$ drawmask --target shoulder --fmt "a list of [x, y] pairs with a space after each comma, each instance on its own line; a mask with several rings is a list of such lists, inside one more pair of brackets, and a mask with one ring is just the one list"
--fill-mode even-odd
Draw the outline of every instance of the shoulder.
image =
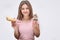
[[17, 19], [16, 22], [18, 23], [22, 23], [20, 22], [22, 21]]

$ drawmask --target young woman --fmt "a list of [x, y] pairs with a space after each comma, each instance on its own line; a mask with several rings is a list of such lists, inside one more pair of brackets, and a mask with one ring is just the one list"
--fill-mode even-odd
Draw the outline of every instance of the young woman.
[[25, 0], [21, 1], [21, 2], [19, 6], [17, 19], [15, 22], [11, 21], [12, 23], [12, 25], [14, 29], [14, 35], [17, 40], [35, 40], [34, 36], [39, 37], [40, 33], [39, 24], [37, 21], [32, 19], [33, 18], [33, 14], [32, 7], [29, 1]]

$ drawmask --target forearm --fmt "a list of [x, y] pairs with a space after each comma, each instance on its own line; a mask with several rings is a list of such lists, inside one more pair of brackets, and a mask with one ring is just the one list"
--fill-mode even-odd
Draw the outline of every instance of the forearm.
[[40, 33], [39, 25], [36, 25], [36, 27], [34, 27], [34, 35], [37, 37], [39, 37]]
[[10, 22], [12, 23], [12, 26], [14, 30], [14, 35], [16, 39], [19, 39], [20, 33], [19, 32], [19, 28], [15, 21]]
[[20, 34], [19, 31], [15, 30], [14, 33], [15, 38], [18, 39], [19, 39]]

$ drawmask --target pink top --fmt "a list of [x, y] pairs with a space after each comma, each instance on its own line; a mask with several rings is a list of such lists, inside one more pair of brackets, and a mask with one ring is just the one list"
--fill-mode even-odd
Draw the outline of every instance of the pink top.
[[17, 20], [16, 23], [19, 28], [20, 36], [18, 40], [34, 40], [34, 36], [32, 24], [32, 20], [26, 22], [20, 21], [22, 20]]

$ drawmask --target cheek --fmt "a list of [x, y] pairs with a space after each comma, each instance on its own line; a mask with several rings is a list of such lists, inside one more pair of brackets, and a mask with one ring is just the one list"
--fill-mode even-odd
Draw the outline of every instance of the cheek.
[[25, 14], [23, 9], [22, 11], [21, 9], [22, 14], [24, 15]]
[[25, 10], [21, 10], [22, 14], [24, 11]]
[[29, 15], [30, 12], [27, 8], [27, 12]]

